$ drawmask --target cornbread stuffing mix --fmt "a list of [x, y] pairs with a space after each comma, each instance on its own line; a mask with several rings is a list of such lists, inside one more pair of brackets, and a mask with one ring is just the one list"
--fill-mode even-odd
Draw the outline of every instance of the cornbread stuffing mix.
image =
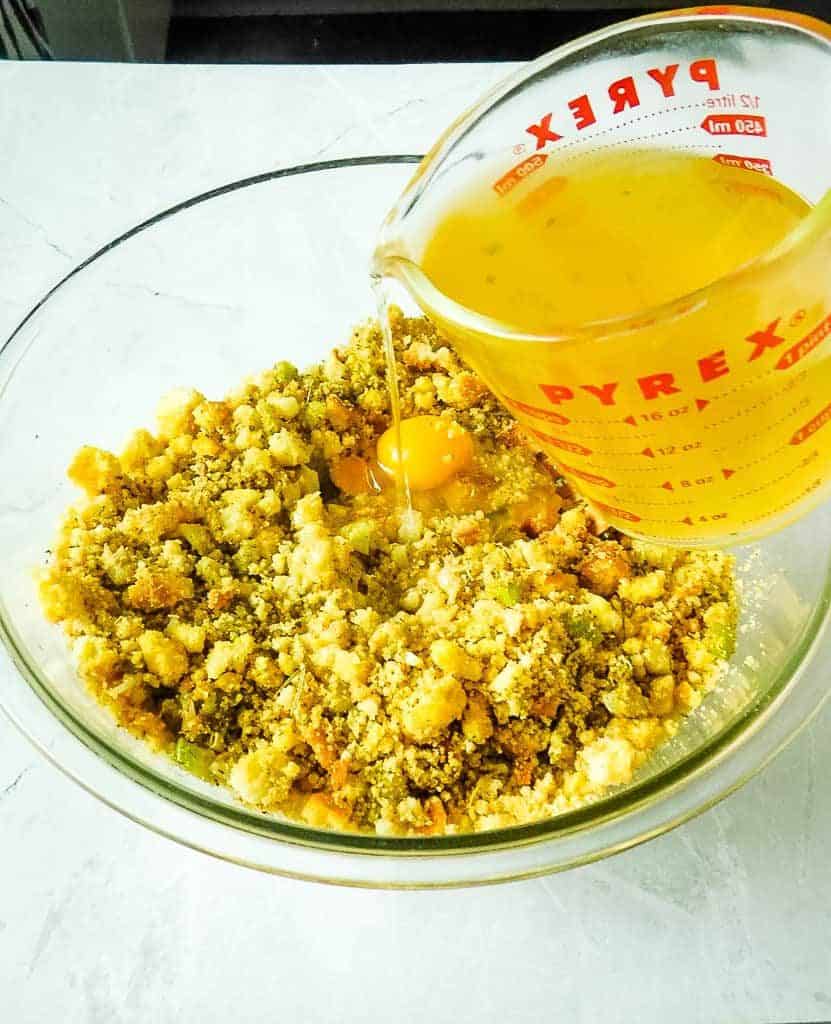
[[388, 472], [400, 453], [391, 438], [379, 327], [372, 321], [355, 331], [349, 344], [303, 374], [283, 361], [220, 402], [183, 389], [162, 400], [156, 434], [137, 430], [120, 455], [87, 446], [77, 453], [68, 474], [86, 495], [66, 516], [40, 591], [45, 611], [69, 636], [83, 680], [125, 727], [205, 780], [230, 787], [243, 803], [319, 827], [394, 835], [434, 835], [526, 823], [575, 807], [626, 781], [713, 684], [733, 649], [736, 616], [732, 559], [723, 553], [665, 550], [605, 532], [426, 320], [396, 317], [394, 325], [403, 414], [401, 454], [413, 487], [413, 510], [400, 512]]

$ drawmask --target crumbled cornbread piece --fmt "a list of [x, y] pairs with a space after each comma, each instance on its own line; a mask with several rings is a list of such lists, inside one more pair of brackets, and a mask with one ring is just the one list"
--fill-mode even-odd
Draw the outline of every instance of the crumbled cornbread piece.
[[158, 412], [158, 434], [137, 430], [119, 456], [85, 446], [69, 470], [87, 498], [68, 512], [40, 592], [46, 612], [72, 638], [82, 678], [124, 725], [201, 778], [228, 785], [247, 804], [322, 828], [373, 830], [384, 835], [431, 835], [519, 824], [570, 809], [624, 782], [700, 700], [732, 652], [736, 613], [731, 558], [720, 553], [674, 551], [628, 540], [610, 530], [597, 536], [595, 521], [541, 455], [525, 444], [511, 419], [426, 320], [396, 319], [395, 338], [404, 416], [443, 418], [467, 432], [472, 449], [450, 480], [413, 496], [414, 509], [402, 514], [376, 463], [376, 444], [390, 424], [379, 331], [373, 322], [356, 330], [350, 343], [304, 374], [282, 362], [218, 402], [187, 389], [168, 394]]

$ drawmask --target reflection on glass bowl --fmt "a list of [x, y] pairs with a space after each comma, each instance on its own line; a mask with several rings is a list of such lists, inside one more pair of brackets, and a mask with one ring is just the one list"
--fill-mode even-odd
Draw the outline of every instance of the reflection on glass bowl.
[[0, 351], [0, 461], [5, 494], [0, 504], [0, 629], [21, 675], [3, 679], [0, 701], [13, 720], [60, 767], [111, 806], [180, 842], [268, 871], [353, 884], [409, 887], [472, 884], [557, 870], [600, 857], [656, 835], [712, 804], [751, 776], [806, 722], [825, 696], [823, 645], [831, 586], [828, 557], [831, 517], [827, 508], [761, 544], [737, 551], [744, 605], [738, 651], [728, 676], [630, 783], [595, 803], [537, 824], [470, 835], [400, 839], [324, 832], [242, 808], [230, 795], [193, 777], [120, 730], [77, 681], [61, 632], [44, 620], [37, 600], [33, 570], [43, 564], [60, 515], [75, 495], [64, 473], [74, 451], [86, 442], [117, 449], [134, 427], [150, 424], [160, 394], [182, 384], [219, 397], [238, 380], [283, 358], [305, 366], [320, 358], [373, 310], [367, 272], [376, 227], [409, 178], [416, 156], [335, 161], [264, 174], [196, 197], [132, 230], [72, 272], [32, 312]]

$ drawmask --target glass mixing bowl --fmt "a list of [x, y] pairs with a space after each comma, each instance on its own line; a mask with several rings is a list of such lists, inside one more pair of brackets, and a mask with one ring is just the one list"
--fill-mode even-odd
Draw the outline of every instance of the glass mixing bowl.
[[182, 384], [219, 398], [245, 375], [283, 359], [307, 365], [347, 338], [351, 324], [373, 313], [367, 270], [377, 225], [410, 176], [417, 156], [384, 156], [328, 162], [270, 172], [195, 197], [132, 229], [76, 268], [34, 308], [0, 351], [0, 631], [20, 673], [0, 676], [0, 698], [8, 714], [54, 763], [109, 805], [165, 835], [223, 858], [281, 874], [359, 885], [414, 887], [471, 884], [529, 876], [574, 866], [633, 845], [680, 823], [728, 794], [768, 761], [816, 710], [827, 692], [823, 635], [831, 594], [831, 508], [820, 508], [810, 519], [737, 554], [745, 604], [739, 649], [729, 675], [631, 782], [587, 807], [528, 826], [463, 836], [408, 839], [322, 832], [246, 809], [222, 790], [206, 785], [121, 731], [77, 682], [61, 631], [44, 620], [36, 598], [34, 572], [44, 562], [62, 510], [78, 496], [64, 475], [73, 453], [84, 442], [117, 449], [133, 428], [151, 425], [160, 394]]

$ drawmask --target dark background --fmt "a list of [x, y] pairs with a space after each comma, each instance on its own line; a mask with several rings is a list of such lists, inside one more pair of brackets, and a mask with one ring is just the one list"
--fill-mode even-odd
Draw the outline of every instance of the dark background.
[[[624, 18], [657, 10], [685, 6], [684, 1], [639, 0], [536, 0], [443, 0], [328, 0], [176, 0], [168, 44], [169, 61], [217, 61], [236, 60], [266, 62], [400, 62], [502, 60], [529, 59], [569, 39]], [[755, 6], [771, 6], [831, 17], [831, 0], [772, 0]]]
[[[217, 63], [386, 63], [440, 61], [518, 60], [531, 58], [581, 34], [636, 14], [682, 6], [684, 0], [0, 0], [0, 56], [12, 59], [124, 60]], [[831, 0], [777, 0], [780, 7], [831, 19]], [[766, 0], [744, 0], [750, 6], [767, 6]]]

